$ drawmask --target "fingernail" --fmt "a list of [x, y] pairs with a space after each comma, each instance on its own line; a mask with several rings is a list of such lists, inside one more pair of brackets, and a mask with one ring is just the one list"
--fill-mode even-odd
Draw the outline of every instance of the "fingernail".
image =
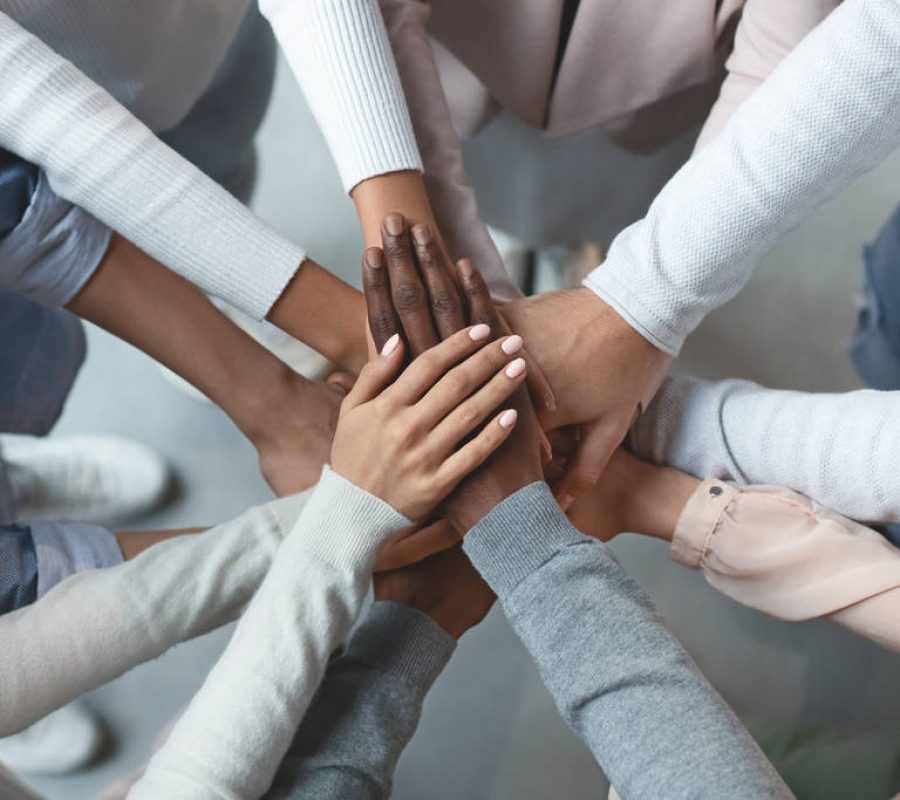
[[364, 256], [365, 263], [369, 268], [376, 269], [382, 268], [384, 265], [384, 255], [381, 248], [373, 247], [366, 250]]
[[470, 260], [466, 259], [461, 259], [458, 263], [458, 267], [461, 274], [465, 279], [471, 278], [474, 273], [474, 269], [472, 264]]
[[509, 409], [502, 413], [499, 418], [499, 424], [504, 428], [509, 428], [513, 426], [517, 419], [517, 411], [513, 409]]
[[433, 237], [429, 226], [423, 224], [419, 224], [412, 228], [412, 236], [415, 243], [420, 246], [425, 246], [431, 243]]
[[517, 358], [506, 367], [505, 374], [510, 378], [516, 378], [523, 374], [526, 368], [526, 364], [525, 360], [521, 358]]
[[559, 500], [559, 504], [561, 508], [564, 512], [570, 508], [574, 501], [574, 496], [567, 494], [563, 494]]
[[389, 356], [396, 350], [399, 343], [399, 334], [396, 333], [390, 337], [382, 348], [381, 355], [385, 357]]
[[403, 225], [404, 221], [402, 216], [398, 214], [390, 214], [384, 218], [384, 224], [386, 231], [390, 234], [395, 236], [401, 234], [403, 231]]
[[522, 337], [516, 334], [507, 337], [502, 343], [501, 346], [502, 351], [507, 355], [511, 355], [521, 350], [523, 343]]
[[490, 335], [490, 327], [486, 324], [482, 323], [474, 326], [470, 329], [469, 334], [470, 338], [474, 341], [479, 341], [484, 339]]

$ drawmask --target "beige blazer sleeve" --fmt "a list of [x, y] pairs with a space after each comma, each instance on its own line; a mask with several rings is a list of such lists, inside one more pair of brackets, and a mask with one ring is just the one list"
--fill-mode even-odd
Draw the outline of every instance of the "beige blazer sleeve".
[[426, 30], [431, 8], [427, 0], [379, 0], [400, 76], [423, 164], [426, 189], [448, 250], [452, 258], [470, 257], [483, 273], [495, 299], [512, 299], [521, 295], [510, 277], [486, 228], [480, 219], [475, 194], [466, 177], [459, 138], [456, 133], [436, 62], [433, 47]]
[[726, 63], [727, 76], [723, 83], [718, 99], [707, 118], [695, 148], [699, 150], [719, 133], [739, 105], [761, 84], [777, 65], [802, 39], [837, 7], [842, 0], [747, 0], [736, 31], [733, 50]]

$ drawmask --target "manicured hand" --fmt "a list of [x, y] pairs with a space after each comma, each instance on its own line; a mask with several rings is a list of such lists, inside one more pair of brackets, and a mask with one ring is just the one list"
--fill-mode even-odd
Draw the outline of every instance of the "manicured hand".
[[494, 602], [495, 596], [458, 545], [405, 568], [387, 572], [376, 573], [374, 577], [374, 593], [376, 600], [396, 602], [416, 609], [429, 616], [448, 633], [456, 639], [484, 618]]
[[492, 341], [490, 327], [479, 324], [459, 331], [445, 341], [424, 351], [395, 379], [403, 363], [405, 348], [399, 334], [394, 334], [366, 366], [342, 404], [331, 456], [332, 468], [354, 484], [379, 497], [413, 521], [420, 520], [440, 504], [465, 477], [483, 463], [508, 437], [516, 427], [517, 413], [514, 409], [497, 410], [525, 380], [526, 362], [517, 355], [522, 343], [516, 336]]
[[648, 342], [611, 308], [586, 287], [572, 290], [548, 293], [511, 302], [503, 306], [503, 314], [512, 327], [529, 341], [529, 347], [549, 381], [558, 403], [556, 410], [539, 412], [541, 422], [546, 431], [573, 425], [581, 426], [578, 446], [557, 489], [557, 495], [563, 507], [568, 507], [574, 497], [596, 486], [611, 455], [624, 439], [642, 401], [648, 403], [663, 380], [671, 359]]
[[[427, 258], [415, 258], [409, 235], [394, 235], [385, 227], [385, 254], [374, 248], [365, 253], [363, 267], [363, 281], [373, 338], [378, 343], [402, 330], [412, 352], [420, 352], [445, 335], [450, 335], [467, 321], [487, 324], [494, 330], [500, 328], [499, 317], [483, 279], [471, 263], [465, 260], [459, 262], [457, 280], [452, 280], [441, 270], [429, 272]], [[520, 488], [542, 477], [542, 437], [531, 403], [523, 389], [511, 398], [520, 420], [508, 443], [491, 456], [484, 468], [463, 482], [444, 507], [445, 516], [460, 533], [465, 533], [497, 504]], [[507, 349], [523, 346], [521, 337], [513, 336], [506, 339]], [[420, 273], [419, 264], [425, 265]]]

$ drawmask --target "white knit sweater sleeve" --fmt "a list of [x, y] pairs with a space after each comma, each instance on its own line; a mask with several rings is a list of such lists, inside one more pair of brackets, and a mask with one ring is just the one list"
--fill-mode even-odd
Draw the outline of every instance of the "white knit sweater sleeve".
[[132, 800], [197, 800], [225, 798], [244, 800], [260, 797], [269, 787], [326, 668], [328, 659], [360, 614], [378, 549], [387, 539], [412, 523], [386, 503], [355, 486], [327, 468], [290, 536], [283, 542], [261, 587], [241, 619], [229, 645], [165, 744], [150, 762], [147, 771], [128, 796]]
[[294, 75], [303, 91], [335, 159], [344, 187], [348, 191], [367, 178], [401, 170], [422, 170], [422, 165], [400, 81], [377, 0], [259, 0], [260, 10], [269, 21]]
[[83, 208], [185, 278], [261, 320], [305, 259], [305, 252], [270, 229], [225, 190], [168, 147], [124, 107], [72, 65], [6, 15], [0, 16], [0, 146], [43, 168], [57, 194]]
[[607, 260], [584, 282], [654, 345], [673, 356], [707, 313], [738, 294], [761, 258], [785, 232], [861, 173], [872, 168], [900, 144], [900, 6], [899, 0], [846, 0], [785, 58], [758, 90], [735, 113], [724, 131], [684, 166], [658, 195], [645, 218], [623, 231], [612, 243]]
[[217, 526], [202, 534], [169, 539], [147, 550], [134, 559], [117, 567], [81, 572], [60, 583], [36, 603], [0, 617], [0, 737], [20, 731], [58, 707], [120, 675], [140, 663], [160, 655], [176, 643], [198, 636], [234, 619], [260, 585], [282, 540], [293, 528], [309, 495], [305, 492], [250, 509], [235, 520]]
[[873, 523], [900, 521], [900, 474], [896, 467], [896, 455], [900, 450], [900, 393], [865, 390], [833, 394], [768, 389], [744, 380], [711, 382], [676, 376], [667, 380], [632, 432], [632, 447], [637, 455], [658, 464], [667, 464], [702, 478], [713, 477], [745, 484], [770, 484], [788, 487], [852, 519]]

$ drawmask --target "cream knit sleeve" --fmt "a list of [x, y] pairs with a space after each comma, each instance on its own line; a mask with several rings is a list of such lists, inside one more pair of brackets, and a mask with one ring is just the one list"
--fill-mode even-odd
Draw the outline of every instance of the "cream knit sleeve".
[[344, 186], [347, 191], [369, 177], [402, 170], [423, 170], [398, 74], [377, 0], [259, 0], [260, 10], [270, 23], [293, 73], [301, 87], [335, 159]]
[[723, 132], [684, 166], [658, 195], [645, 218], [623, 231], [612, 243], [607, 261], [584, 282], [649, 341], [670, 355], [677, 355], [684, 341], [708, 312], [734, 297], [743, 287], [759, 261], [782, 236], [819, 205], [861, 173], [873, 168], [900, 143], [900, 4], [897, 0], [846, 0], [786, 57], [767, 80], [736, 111]]
[[0, 146], [41, 167], [58, 195], [82, 208], [190, 281], [261, 320], [305, 259], [304, 251], [271, 230], [230, 194], [159, 140], [150, 130], [103, 89], [5, 14], [0, 13]]

